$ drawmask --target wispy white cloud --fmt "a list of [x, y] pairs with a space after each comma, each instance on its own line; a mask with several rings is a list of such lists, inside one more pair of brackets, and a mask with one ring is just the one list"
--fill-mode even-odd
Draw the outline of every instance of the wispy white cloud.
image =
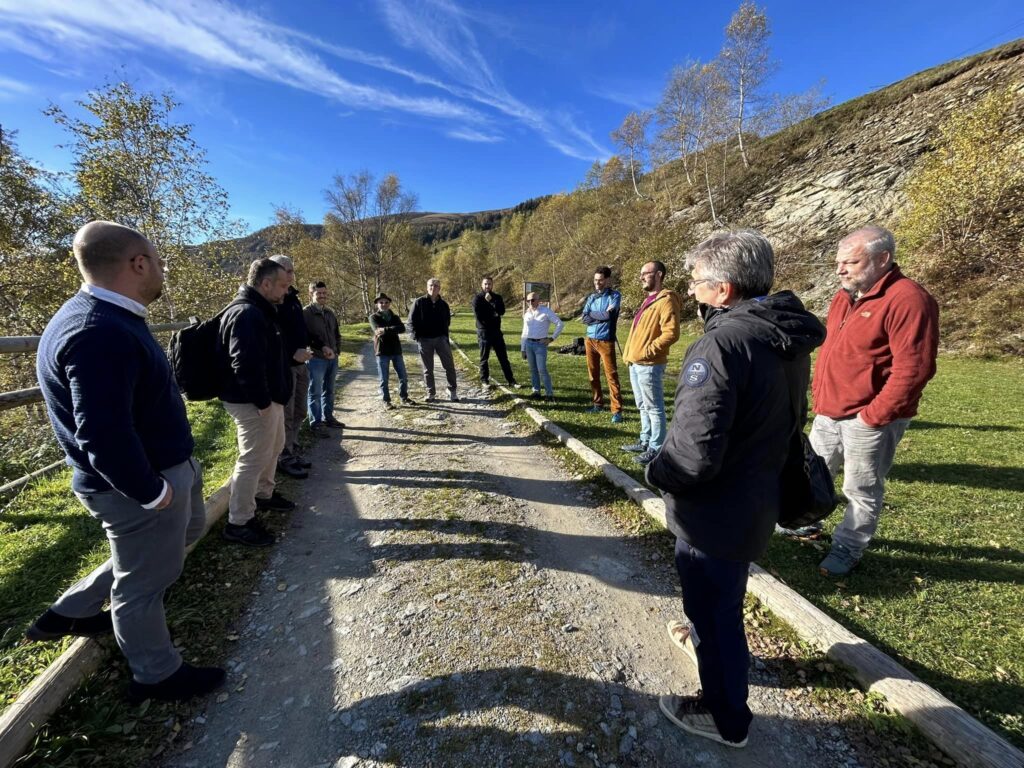
[[16, 80], [0, 76], [0, 99], [10, 98], [14, 96], [32, 93], [33, 89], [29, 84]]
[[490, 107], [522, 123], [540, 135], [548, 144], [567, 156], [584, 160], [607, 157], [610, 153], [566, 115], [554, 115], [528, 105], [511, 94], [494, 73], [482, 52], [470, 22], [479, 21], [450, 0], [379, 0], [386, 22], [400, 44], [427, 56], [457, 82], [458, 86], [444, 86], [449, 92]]
[[66, 57], [71, 50], [81, 55], [94, 55], [97, 50], [157, 50], [195, 64], [242, 72], [257, 78], [320, 94], [353, 108], [400, 111], [426, 117], [481, 123], [488, 121], [478, 110], [449, 99], [404, 95], [385, 88], [356, 83], [342, 76], [306, 49], [294, 43], [295, 33], [227, 3], [212, 0], [78, 0], [72, 3], [57, 0], [0, 0], [0, 19], [7, 29], [5, 36], [19, 39], [17, 50], [45, 61], [53, 61], [54, 46]]
[[470, 129], [455, 129], [445, 132], [449, 137], [466, 141], [481, 143], [495, 143], [503, 141], [505, 137], [495, 134], [490, 134]]

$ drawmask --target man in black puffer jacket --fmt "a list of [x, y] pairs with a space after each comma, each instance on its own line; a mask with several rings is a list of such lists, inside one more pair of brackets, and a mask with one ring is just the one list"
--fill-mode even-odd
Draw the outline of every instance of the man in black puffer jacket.
[[292, 393], [292, 379], [284, 335], [280, 326], [276, 307], [282, 302], [289, 286], [286, 270], [270, 259], [259, 259], [251, 263], [246, 283], [222, 316], [219, 339], [228, 368], [219, 397], [237, 425], [239, 454], [232, 476], [228, 509], [229, 517], [222, 534], [226, 540], [249, 546], [270, 546], [275, 538], [260, 525], [255, 516], [256, 509], [291, 510], [295, 505], [274, 490], [274, 478], [278, 459], [285, 442], [284, 406]]
[[676, 564], [681, 579], [684, 608], [690, 623], [687, 647], [695, 650], [703, 695], [693, 697], [663, 696], [659, 704], [667, 717], [684, 730], [737, 748], [745, 745], [752, 714], [747, 704], [749, 656], [744, 632], [742, 608], [750, 562], [763, 555], [779, 514], [779, 478], [794, 431], [803, 425], [810, 368], [809, 353], [823, 342], [826, 330], [790, 291], [769, 295], [774, 275], [774, 257], [770, 243], [757, 231], [743, 230], [717, 234], [700, 244], [685, 260], [692, 277], [688, 292], [696, 298], [706, 333], [687, 350], [675, 395], [675, 411], [665, 444], [647, 469], [647, 480], [663, 491], [668, 525], [677, 537]]

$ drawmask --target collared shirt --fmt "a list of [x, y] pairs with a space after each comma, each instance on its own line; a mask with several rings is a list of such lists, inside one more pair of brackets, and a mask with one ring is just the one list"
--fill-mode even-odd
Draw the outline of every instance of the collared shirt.
[[143, 318], [148, 318], [148, 310], [144, 305], [124, 295], [99, 286], [83, 283], [81, 287], [81, 290], [97, 299], [102, 300], [121, 307]]
[[523, 316], [523, 322], [522, 339], [546, 339], [549, 335], [549, 329], [551, 325], [555, 326], [554, 332], [551, 336], [553, 341], [559, 336], [563, 328], [563, 322], [549, 307], [540, 306], [535, 310], [531, 307], [526, 310]]
[[[81, 287], [81, 291], [88, 294], [97, 299], [113, 304], [129, 311], [145, 319], [148, 317], [148, 310], [144, 305], [124, 295], [99, 286], [83, 283]], [[166, 495], [170, 487], [168, 481], [164, 478], [162, 491], [155, 499], [148, 503], [141, 505], [143, 509], [153, 509]]]

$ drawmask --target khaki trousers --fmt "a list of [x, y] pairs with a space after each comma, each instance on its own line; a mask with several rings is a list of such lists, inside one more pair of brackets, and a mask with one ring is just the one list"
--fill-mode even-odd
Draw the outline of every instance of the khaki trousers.
[[285, 436], [283, 405], [272, 403], [262, 416], [254, 404], [238, 404], [224, 402], [224, 407], [236, 423], [239, 455], [231, 479], [228, 509], [230, 523], [243, 526], [255, 516], [256, 498], [270, 498], [275, 488], [274, 479], [278, 458], [284, 446]]
[[615, 340], [600, 341], [586, 338], [585, 343], [586, 358], [589, 382], [591, 387], [593, 403], [598, 406], [603, 406], [603, 396], [600, 377], [600, 368], [603, 363], [606, 378], [608, 382], [612, 413], [619, 413], [622, 409], [622, 403], [619, 378], [617, 368], [615, 345]]

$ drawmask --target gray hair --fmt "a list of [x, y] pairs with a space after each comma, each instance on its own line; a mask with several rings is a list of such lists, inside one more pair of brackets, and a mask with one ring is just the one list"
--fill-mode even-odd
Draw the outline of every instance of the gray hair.
[[717, 283], [731, 283], [743, 299], [766, 295], [771, 289], [774, 278], [774, 254], [771, 244], [760, 232], [750, 229], [716, 232], [687, 254], [684, 266], [688, 271], [699, 269], [707, 280]]
[[427, 280], [427, 285], [428, 289], [431, 285], [437, 284], [439, 286], [441, 285], [441, 281], [438, 277], [433, 277]]
[[294, 270], [294, 264], [291, 258], [282, 254], [276, 254], [268, 258], [288, 270]]
[[889, 253], [891, 261], [895, 261], [896, 253], [896, 245], [893, 233], [887, 229], [876, 225], [867, 225], [856, 230], [841, 240], [838, 246], [838, 250], [848, 250], [858, 243], [873, 260], [884, 253]]
[[265, 279], [275, 279], [278, 273], [283, 271], [283, 267], [275, 261], [269, 258], [262, 258], [254, 261], [250, 264], [247, 276], [246, 284], [253, 288], [258, 288]]

